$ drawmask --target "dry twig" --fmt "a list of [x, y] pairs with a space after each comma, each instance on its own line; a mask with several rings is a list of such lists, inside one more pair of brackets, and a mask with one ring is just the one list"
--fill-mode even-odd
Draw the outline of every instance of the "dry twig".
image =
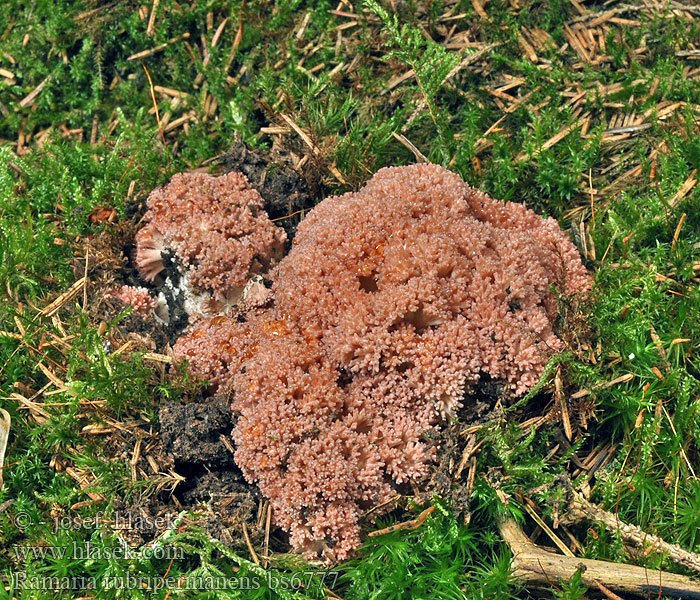
[[[669, 544], [659, 537], [644, 531], [638, 526], [625, 523], [619, 520], [617, 516], [591, 503], [576, 491], [571, 490], [572, 495], [568, 512], [560, 521], [566, 524], [575, 524], [585, 520], [602, 523], [610, 531], [620, 535], [625, 542], [641, 548], [648, 547], [665, 554], [674, 562], [700, 574], [700, 555], [689, 552], [675, 544]], [[696, 587], [690, 588], [700, 593], [700, 584], [695, 583]], [[650, 580], [654, 578], [650, 575]]]
[[579, 571], [583, 585], [601, 588], [648, 597], [654, 597], [662, 595], [687, 598], [700, 597], [700, 584], [689, 577], [625, 564], [553, 554], [540, 548], [531, 542], [513, 519], [503, 521], [500, 525], [500, 533], [513, 551], [513, 575], [522, 585], [539, 589], [551, 589], [552, 585], [569, 579]]

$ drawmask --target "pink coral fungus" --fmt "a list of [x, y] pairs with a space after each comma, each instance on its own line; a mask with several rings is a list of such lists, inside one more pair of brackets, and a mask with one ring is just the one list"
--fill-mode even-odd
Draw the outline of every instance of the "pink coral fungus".
[[[589, 291], [590, 281], [575, 247], [552, 218], [544, 219], [517, 203], [506, 204], [468, 186], [459, 176], [436, 165], [422, 164], [380, 170], [360, 191], [324, 200], [300, 224], [292, 249], [273, 272], [274, 303], [251, 314], [245, 323], [214, 324], [202, 323], [176, 344], [176, 354], [191, 356], [193, 370], [234, 392], [234, 410], [240, 413], [234, 433], [237, 464], [272, 502], [276, 523], [291, 532], [291, 543], [299, 549], [324, 552], [341, 560], [360, 544], [358, 519], [366, 509], [390, 498], [396, 485], [424, 481], [436, 452], [423, 435], [455, 415], [470, 389], [484, 376], [506, 382], [515, 396], [534, 386], [550, 356], [562, 346], [552, 327], [558, 314], [555, 293], [570, 294]], [[223, 347], [234, 349], [227, 354], [218, 354]]]
[[200, 319], [196, 324], [187, 334], [180, 337], [173, 348], [176, 359], [188, 361], [189, 370], [207, 379], [214, 390], [222, 392], [230, 391], [232, 379], [241, 363], [246, 357], [245, 353], [250, 341], [250, 336], [246, 335], [247, 329], [234, 320], [222, 315], [211, 318]]
[[147, 225], [138, 232], [136, 239], [137, 244], [136, 261], [140, 274], [151, 282], [164, 270], [164, 256], [167, 250], [179, 271], [180, 281], [171, 284], [182, 284], [188, 297], [185, 304], [189, 312], [216, 312], [224, 306], [236, 302], [251, 277], [266, 270], [282, 253], [286, 236], [284, 230], [273, 225], [265, 212], [260, 194], [249, 186], [244, 175], [234, 172], [218, 177], [197, 173], [186, 173], [174, 175], [169, 184], [152, 192], [148, 199]]
[[158, 305], [156, 298], [152, 297], [147, 289], [143, 287], [136, 287], [124, 285], [120, 289], [111, 291], [106, 295], [116, 298], [129, 305], [137, 312], [143, 314], [147, 314]]

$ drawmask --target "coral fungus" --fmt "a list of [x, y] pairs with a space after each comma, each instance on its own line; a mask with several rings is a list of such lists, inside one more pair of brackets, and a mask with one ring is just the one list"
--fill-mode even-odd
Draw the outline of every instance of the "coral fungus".
[[219, 177], [198, 173], [186, 173], [174, 175], [169, 184], [152, 192], [148, 199], [147, 225], [138, 232], [136, 239], [137, 244], [136, 261], [140, 274], [149, 281], [153, 281], [164, 271], [166, 254], [170, 256], [178, 270], [178, 280], [170, 283], [175, 287], [181, 284], [186, 294], [185, 305], [189, 313], [215, 313], [239, 299], [246, 284], [251, 277], [266, 270], [282, 253], [286, 236], [284, 230], [273, 225], [263, 208], [263, 201], [259, 193], [248, 186], [245, 175], [233, 172]]
[[120, 289], [110, 291], [107, 295], [111, 297], [116, 298], [133, 307], [135, 311], [142, 314], [146, 314], [157, 306], [157, 299], [150, 295], [150, 293], [146, 288], [123, 285]]
[[423, 435], [455, 415], [470, 389], [484, 376], [505, 381], [515, 396], [535, 385], [549, 357], [562, 346], [552, 327], [558, 314], [555, 289], [564, 295], [588, 291], [591, 283], [574, 246], [553, 219], [543, 219], [520, 204], [500, 202], [468, 186], [459, 176], [431, 163], [405, 167], [381, 169], [360, 191], [324, 200], [301, 222], [291, 251], [272, 273], [274, 302], [249, 314], [246, 322], [210, 320], [199, 324], [175, 345], [176, 355], [189, 357], [191, 369], [234, 394], [234, 410], [240, 413], [234, 433], [237, 464], [272, 502], [276, 524], [290, 531], [293, 546], [308, 551], [322, 551], [340, 560], [359, 545], [359, 519], [364, 510], [389, 498], [396, 485], [423, 481], [436, 452]]
[[173, 349], [176, 359], [188, 361], [189, 370], [207, 379], [214, 390], [221, 392], [230, 391], [232, 379], [241, 362], [241, 357], [246, 357], [243, 353], [250, 340], [246, 327], [223, 315], [199, 320], [189, 332], [179, 338]]

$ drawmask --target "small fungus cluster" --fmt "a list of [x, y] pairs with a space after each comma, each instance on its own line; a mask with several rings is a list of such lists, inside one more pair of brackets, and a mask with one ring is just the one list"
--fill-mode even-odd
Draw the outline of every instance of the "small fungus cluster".
[[[515, 396], [535, 385], [549, 357], [562, 346], [553, 329], [557, 314], [557, 296], [588, 292], [591, 283], [576, 249], [553, 218], [544, 219], [518, 203], [504, 203], [468, 186], [458, 175], [433, 164], [381, 169], [360, 191], [325, 199], [300, 223], [291, 251], [270, 273], [273, 284], [266, 302], [251, 310], [199, 319], [174, 345], [175, 357], [188, 360], [190, 371], [208, 379], [216, 391], [233, 394], [233, 410], [240, 414], [233, 433], [237, 464], [271, 501], [276, 524], [289, 531], [294, 548], [343, 559], [360, 544], [359, 520], [364, 511], [388, 499], [400, 485], [424, 481], [436, 452], [424, 435], [455, 415], [470, 391], [482, 377], [504, 381]], [[162, 269], [161, 248], [170, 247], [184, 266], [194, 269], [188, 283], [223, 300], [270, 264], [285, 240], [265, 218], [242, 177], [231, 173], [225, 180], [200, 175], [178, 178], [149, 199], [149, 225], [139, 233], [139, 267], [150, 280]], [[234, 187], [251, 205], [236, 201], [228, 212], [221, 207]], [[257, 246], [240, 240], [251, 235]]]
[[147, 288], [143, 287], [136, 287], [124, 285], [121, 288], [112, 290], [106, 296], [119, 299], [125, 304], [132, 307], [135, 312], [145, 315], [157, 307], [157, 299], [152, 296]]

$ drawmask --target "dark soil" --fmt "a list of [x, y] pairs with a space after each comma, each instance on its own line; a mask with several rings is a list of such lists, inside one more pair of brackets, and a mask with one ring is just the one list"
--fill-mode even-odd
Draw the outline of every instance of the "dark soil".
[[227, 399], [219, 397], [191, 403], [169, 402], [160, 408], [161, 440], [164, 452], [174, 459], [176, 472], [188, 479], [175, 491], [176, 497], [183, 506], [207, 508], [202, 510], [200, 524], [216, 537], [236, 546], [243, 544], [242, 523], [246, 523], [254, 533], [261, 534], [256, 524], [258, 508], [262, 497], [257, 487], [247, 483], [234, 462], [230, 437], [234, 422]]
[[[160, 409], [161, 432], [154, 436], [154, 442], [148, 446], [150, 455], [164, 470], [169, 470], [186, 479], [171, 493], [165, 490], [142, 500], [116, 508], [121, 520], [116, 524], [125, 538], [134, 545], [140, 545], [153, 539], [173, 525], [173, 521], [180, 511], [192, 511], [195, 515], [193, 522], [230, 546], [242, 550], [246, 548], [242, 527], [245, 522], [253, 544], [261, 542], [264, 534], [264, 522], [261, 516], [262, 497], [257, 487], [247, 483], [233, 460], [230, 434], [234, 424], [231, 411], [226, 398], [210, 398], [200, 402], [183, 403], [178, 401], [167, 402]], [[123, 439], [122, 445], [131, 449], [135, 441]], [[144, 471], [149, 467], [145, 461], [142, 466]]]
[[265, 208], [271, 220], [279, 219], [276, 224], [284, 228], [288, 236], [288, 244], [293, 238], [297, 227], [306, 214], [315, 204], [308, 187], [302, 176], [289, 166], [281, 162], [274, 162], [265, 154], [249, 148], [238, 140], [228, 153], [221, 157], [225, 172], [240, 171], [246, 175], [250, 183], [261, 195], [265, 202]]
[[221, 437], [230, 435], [234, 425], [231, 410], [226, 399], [220, 397], [200, 402], [183, 403], [177, 402], [170, 402], [163, 405], [160, 410], [161, 435], [163, 450], [176, 461], [176, 465], [186, 467], [191, 471], [194, 466], [203, 469], [234, 469], [235, 465], [231, 451], [224, 444]]

